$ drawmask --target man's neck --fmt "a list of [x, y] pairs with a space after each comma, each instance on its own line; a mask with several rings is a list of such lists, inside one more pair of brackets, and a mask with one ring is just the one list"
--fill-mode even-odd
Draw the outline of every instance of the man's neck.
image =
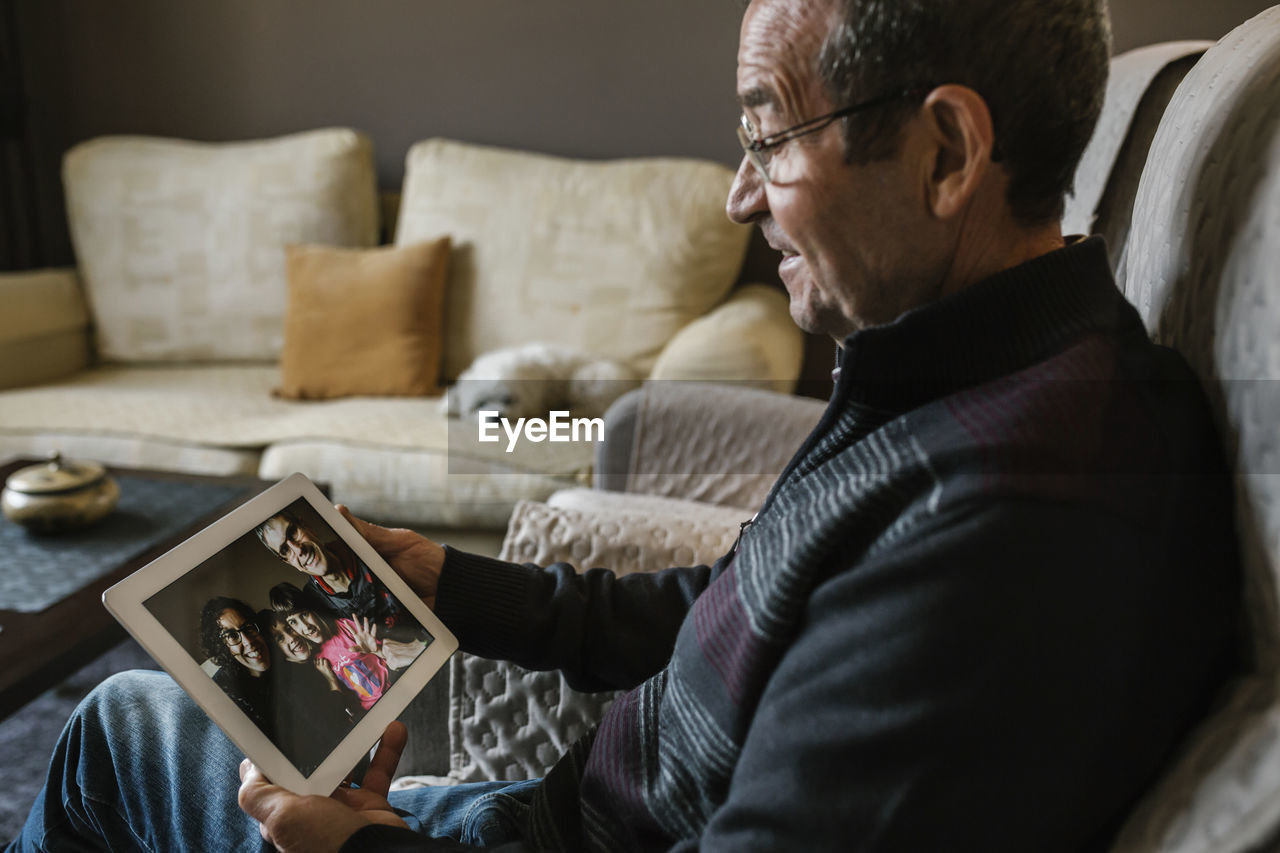
[[342, 554], [336, 553], [336, 549], [325, 547], [326, 562], [333, 568], [321, 578], [328, 586], [338, 592], [346, 592], [350, 585], [352, 573], [345, 561]]
[[962, 251], [958, 251], [942, 284], [939, 296], [949, 295], [1003, 271], [1064, 247], [1065, 243], [1059, 221], [1033, 229], [1009, 229], [989, 230], [985, 233], [961, 240]]

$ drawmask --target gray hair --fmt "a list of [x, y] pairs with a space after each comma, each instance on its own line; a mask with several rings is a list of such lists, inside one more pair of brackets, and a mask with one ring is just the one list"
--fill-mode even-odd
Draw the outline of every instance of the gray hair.
[[[828, 36], [818, 58], [818, 70], [836, 106], [844, 106], [917, 85], [963, 84], [981, 94], [990, 109], [995, 130], [994, 159], [1002, 163], [1010, 177], [1007, 199], [1013, 216], [1023, 225], [1042, 225], [1061, 219], [1065, 194], [1071, 190], [1076, 167], [1091, 136], [1102, 107], [1108, 73], [1111, 35], [1105, 0], [835, 0], [842, 20]], [[847, 161], [865, 163], [891, 156], [898, 148], [904, 122], [919, 106], [907, 99], [844, 120]]]

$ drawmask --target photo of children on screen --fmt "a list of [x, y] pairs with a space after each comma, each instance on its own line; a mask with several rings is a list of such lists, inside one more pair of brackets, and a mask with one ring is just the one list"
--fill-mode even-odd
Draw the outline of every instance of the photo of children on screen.
[[431, 642], [425, 629], [315, 511], [301, 498], [145, 602], [147, 608], [194, 657], [214, 682], [304, 775], [309, 775]]

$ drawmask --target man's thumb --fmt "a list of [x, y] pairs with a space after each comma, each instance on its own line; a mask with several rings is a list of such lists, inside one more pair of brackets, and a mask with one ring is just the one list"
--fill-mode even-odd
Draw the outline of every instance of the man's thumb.
[[359, 518], [355, 517], [345, 505], [338, 504], [336, 507], [346, 520], [351, 523], [359, 534], [372, 544], [380, 538], [383, 528], [365, 521]]

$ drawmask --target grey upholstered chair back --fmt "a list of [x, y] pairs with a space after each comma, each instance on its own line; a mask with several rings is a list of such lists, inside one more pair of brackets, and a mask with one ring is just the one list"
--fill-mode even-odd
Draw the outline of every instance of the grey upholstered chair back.
[[1096, 234], [1105, 237], [1118, 284], [1124, 289], [1126, 249], [1138, 186], [1156, 130], [1178, 85], [1213, 42], [1205, 41], [1181, 41], [1153, 45], [1133, 50], [1112, 59], [1104, 108], [1095, 132], [1076, 172], [1073, 192], [1068, 196], [1063, 219], [1064, 234]]
[[1137, 305], [1154, 339], [1183, 352], [1209, 390], [1230, 456], [1238, 472], [1238, 525], [1245, 559], [1247, 620], [1252, 672], [1233, 689], [1214, 718], [1203, 727], [1177, 765], [1129, 823], [1117, 849], [1217, 853], [1251, 849], [1275, 834], [1280, 821], [1280, 706], [1277, 701], [1280, 672], [1280, 624], [1277, 620], [1276, 593], [1280, 554], [1280, 7], [1274, 7], [1228, 35], [1187, 74], [1169, 105], [1151, 147], [1136, 198], [1127, 254], [1127, 296]]

